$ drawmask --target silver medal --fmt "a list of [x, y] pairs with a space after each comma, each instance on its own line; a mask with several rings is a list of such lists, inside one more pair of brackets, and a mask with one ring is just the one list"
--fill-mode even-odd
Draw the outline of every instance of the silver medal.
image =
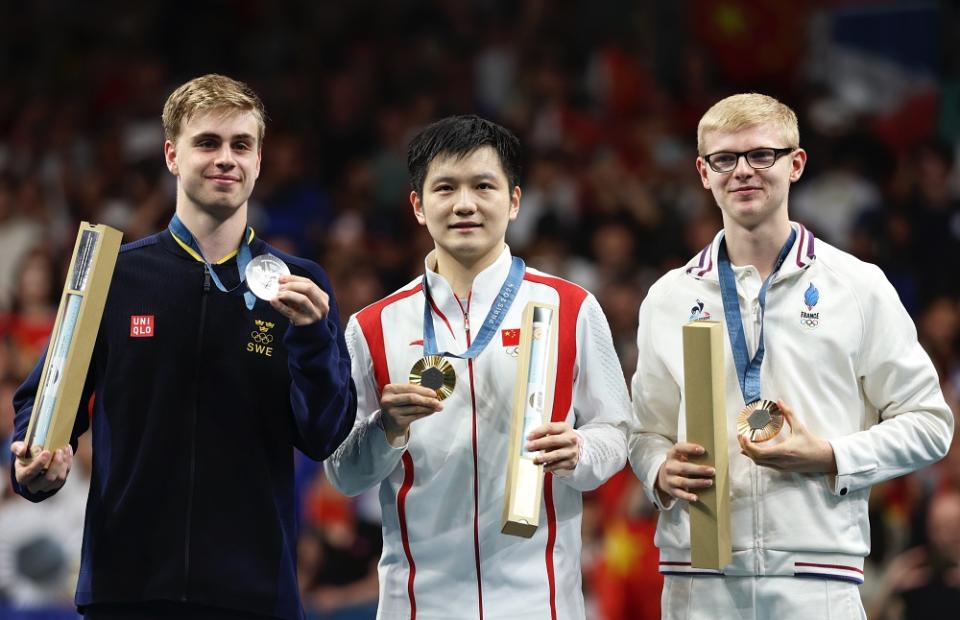
[[271, 254], [264, 254], [254, 257], [247, 265], [245, 271], [245, 279], [248, 287], [258, 298], [269, 301], [276, 297], [279, 290], [279, 277], [283, 275], [290, 275], [289, 268], [281, 259]]

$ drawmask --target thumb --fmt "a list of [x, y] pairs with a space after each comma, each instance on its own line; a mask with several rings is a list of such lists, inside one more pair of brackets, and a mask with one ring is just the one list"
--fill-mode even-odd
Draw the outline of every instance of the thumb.
[[11, 451], [14, 455], [18, 457], [22, 457], [25, 450], [25, 442], [21, 441], [17, 441], [12, 443], [11, 444]]
[[784, 420], [790, 427], [792, 433], [800, 433], [804, 432], [805, 428], [802, 423], [796, 420], [793, 410], [782, 401], [778, 399], [777, 404], [784, 418]]

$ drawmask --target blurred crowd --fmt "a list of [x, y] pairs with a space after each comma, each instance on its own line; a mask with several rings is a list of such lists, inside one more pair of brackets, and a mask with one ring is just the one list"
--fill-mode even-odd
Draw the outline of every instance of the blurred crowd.
[[[424, 0], [265, 3], [253, 0], [141, 3], [42, 1], [0, 5], [0, 410], [0, 463], [8, 470], [13, 392], [47, 345], [79, 221], [88, 220], [120, 228], [128, 242], [164, 228], [172, 214], [176, 182], [163, 165], [160, 108], [174, 86], [199, 74], [217, 71], [248, 82], [264, 98], [269, 116], [260, 178], [251, 203], [251, 223], [259, 235], [281, 248], [317, 260], [330, 273], [343, 318], [415, 278], [432, 243], [410, 214], [405, 161], [407, 141], [418, 128], [446, 114], [476, 112], [512, 128], [525, 146], [522, 207], [507, 241], [532, 266], [567, 277], [595, 292], [609, 320], [626, 377], [636, 365], [636, 313], [650, 283], [700, 250], [721, 226], [719, 211], [695, 174], [696, 122], [713, 102], [733, 92], [761, 91], [778, 97], [797, 111], [809, 163], [804, 178], [791, 190], [791, 214], [817, 236], [883, 268], [913, 317], [955, 413], [960, 393], [960, 138], [960, 12], [951, 2], [681, 0], [666, 3], [570, 0]], [[960, 447], [935, 467], [876, 487], [872, 495], [873, 549], [862, 594], [871, 618], [921, 617], [960, 595]], [[299, 461], [302, 516], [300, 575], [305, 604], [312, 618], [366, 618], [375, 609], [380, 538], [376, 497], [343, 498], [326, 481], [319, 466]], [[660, 581], [652, 535], [656, 517], [632, 474], [624, 472], [584, 500], [584, 583], [591, 620], [658, 619]], [[90, 448], [82, 445], [68, 487], [38, 507], [11, 495], [6, 475], [0, 477], [0, 607], [69, 607], [77, 566]]]

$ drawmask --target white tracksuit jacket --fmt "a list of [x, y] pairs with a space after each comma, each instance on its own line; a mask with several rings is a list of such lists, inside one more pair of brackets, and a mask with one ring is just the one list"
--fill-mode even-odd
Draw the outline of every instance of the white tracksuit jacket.
[[[390, 447], [379, 422], [379, 395], [387, 383], [407, 383], [411, 367], [422, 355], [424, 296], [419, 278], [397, 292], [355, 314], [345, 330], [358, 394], [358, 415], [352, 434], [326, 463], [326, 471], [336, 488], [352, 496], [380, 483], [384, 546], [379, 565], [380, 593], [378, 619], [583, 619], [580, 557], [581, 492], [596, 488], [625, 465], [631, 413], [626, 385], [605, 318], [594, 296], [567, 281], [528, 268], [519, 292], [492, 341], [474, 361], [449, 358], [457, 373], [457, 385], [440, 412], [413, 422], [406, 446]], [[559, 304], [558, 364], [552, 420], [570, 422], [582, 440], [580, 461], [570, 477], [545, 476], [540, 526], [530, 540], [500, 533], [514, 385], [517, 373], [517, 348], [503, 332], [518, 329], [528, 300]], [[462, 353], [475, 338], [508, 273], [512, 257], [506, 248], [498, 260], [475, 278], [466, 313], [445, 280], [426, 268], [435, 307], [432, 313], [439, 350]]]
[[[736, 437], [736, 418], [744, 404], [727, 335], [724, 330], [733, 559], [723, 572], [729, 575], [795, 575], [816, 576], [863, 583], [863, 559], [869, 552], [868, 494], [872, 485], [935, 462], [947, 452], [955, 423], [941, 392], [934, 367], [918, 342], [914, 325], [882, 271], [817, 239], [799, 224], [791, 224], [798, 234], [790, 253], [767, 292], [764, 326], [765, 353], [761, 373], [761, 397], [786, 402], [811, 432], [833, 444], [838, 475], [786, 473], [756, 465], [741, 453]], [[690, 567], [688, 508], [686, 502], [673, 500], [665, 507], [653, 491], [657, 473], [669, 447], [685, 438], [681, 325], [695, 318], [725, 322], [716, 259], [722, 233], [684, 267], [669, 272], [651, 288], [639, 311], [638, 366], [632, 383], [633, 405], [639, 428], [630, 436], [631, 463], [652, 501], [661, 509], [655, 541], [660, 550], [660, 568], [663, 574], [701, 572]], [[751, 358], [758, 345], [760, 276], [754, 267], [734, 268], [743, 325]]]

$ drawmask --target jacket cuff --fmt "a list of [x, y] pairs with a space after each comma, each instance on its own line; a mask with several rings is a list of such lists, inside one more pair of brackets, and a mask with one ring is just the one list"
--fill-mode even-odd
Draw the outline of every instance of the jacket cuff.
[[644, 488], [648, 498], [658, 511], [665, 512], [672, 510], [677, 505], [677, 499], [657, 489], [656, 484], [658, 473], [666, 459], [665, 453], [663, 458], [657, 461], [656, 466], [652, 468], [646, 477]]
[[833, 449], [837, 468], [837, 474], [827, 476], [827, 483], [832, 493], [839, 496], [844, 496], [863, 487], [869, 486], [870, 482], [865, 475], [875, 471], [879, 467], [869, 454], [860, 453], [851, 446], [848, 438], [842, 437], [828, 440]]
[[337, 337], [338, 331], [336, 326], [328, 315], [321, 319], [310, 324], [298, 326], [291, 323], [287, 329], [286, 336], [288, 343], [291, 341], [296, 345], [301, 347], [306, 346], [321, 349], [325, 347]]

